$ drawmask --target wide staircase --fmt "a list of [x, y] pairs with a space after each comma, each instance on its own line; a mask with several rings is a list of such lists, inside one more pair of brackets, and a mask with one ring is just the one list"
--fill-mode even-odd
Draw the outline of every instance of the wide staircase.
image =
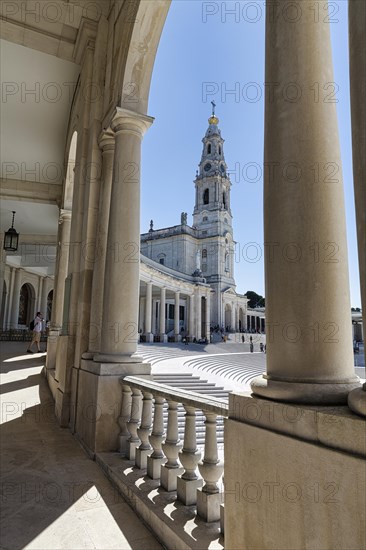
[[[163, 374], [157, 374], [153, 375], [153, 380], [158, 383], [198, 393], [204, 395], [214, 396], [224, 401], [228, 402], [229, 391], [225, 390], [222, 386], [218, 386], [190, 373], [165, 373]], [[196, 410], [196, 435], [198, 447], [203, 447], [205, 442], [205, 416], [201, 410]], [[179, 439], [184, 440], [185, 416], [185, 411], [183, 405], [178, 405], [178, 427]], [[217, 441], [218, 445], [222, 446], [224, 442], [224, 430], [223, 417], [217, 418]], [[168, 404], [164, 403], [164, 431], [166, 431], [168, 422]]]

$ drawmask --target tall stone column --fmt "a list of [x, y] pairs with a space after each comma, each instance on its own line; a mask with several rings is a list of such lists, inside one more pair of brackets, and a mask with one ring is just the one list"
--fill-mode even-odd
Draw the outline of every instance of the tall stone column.
[[68, 265], [70, 238], [71, 216], [71, 211], [61, 209], [59, 216], [58, 245], [54, 291], [53, 294], [53, 302], [51, 324], [51, 330], [60, 331], [62, 326], [64, 299], [65, 280], [68, 273]]
[[208, 292], [206, 298], [206, 337], [210, 343], [211, 333], [210, 327], [211, 323], [211, 297], [210, 292]]
[[196, 298], [196, 336], [199, 340], [202, 336], [202, 318], [201, 297], [201, 293], [197, 289], [195, 298]]
[[159, 316], [159, 321], [160, 341], [162, 342], [166, 342], [167, 340], [166, 329], [166, 318], [165, 314], [166, 306], [166, 290], [163, 286], [161, 289], [160, 307]]
[[83, 358], [92, 358], [96, 352], [100, 351], [101, 335], [102, 329], [103, 303], [105, 268], [108, 240], [108, 226], [111, 198], [115, 144], [115, 135], [110, 131], [103, 131], [99, 138], [99, 145], [102, 151], [102, 170], [98, 224], [95, 259], [93, 272], [92, 291], [88, 352], [83, 354]]
[[10, 267], [10, 276], [9, 289], [6, 307], [5, 322], [6, 328], [12, 327], [11, 326], [11, 319], [12, 305], [13, 297], [14, 281], [16, 268], [12, 267]]
[[[334, 80], [329, 25], [325, 17], [314, 23], [314, 13], [307, 8], [307, 0], [297, 1], [303, 15], [296, 21], [277, 12], [280, 3], [267, 3], [266, 50], [266, 70], [265, 81], [276, 84], [266, 96], [265, 118], [264, 241], [269, 244], [265, 264], [267, 336], [267, 374], [253, 381], [252, 390], [257, 395], [279, 400], [320, 404], [336, 404], [346, 402], [349, 391], [359, 385], [358, 377], [354, 375], [344, 200], [337, 122], [336, 103], [324, 92]], [[328, 3], [322, 0], [319, 4], [320, 13], [326, 13]], [[319, 94], [314, 92], [314, 83], [319, 86]]]
[[194, 302], [195, 298], [194, 294], [193, 294], [189, 296], [189, 336], [191, 340], [195, 336], [194, 321], [195, 321], [194, 314]]
[[[358, 247], [360, 281], [363, 318], [363, 328], [366, 323], [366, 160], [365, 156], [366, 144], [366, 107], [365, 103], [366, 91], [366, 46], [365, 42], [366, 24], [366, 4], [364, 0], [349, 0], [349, 40], [350, 74], [351, 106], [353, 163], [354, 185]], [[366, 382], [361, 389], [357, 389], [350, 393], [348, 399], [348, 406], [356, 413], [366, 416]], [[366, 346], [364, 349], [366, 361]]]
[[[6, 252], [3, 248], [4, 236], [4, 232], [0, 232], [0, 247], [1, 245], [0, 254], [0, 322], [1, 322], [3, 318], [5, 321], [5, 311], [1, 311], [3, 306], [5, 310], [5, 301], [3, 305], [4, 280], [5, 273], [6, 257]], [[1, 326], [0, 326], [1, 329], [3, 327]]]
[[48, 291], [47, 276], [43, 278], [42, 290], [40, 307], [40, 311], [43, 313], [45, 321], [50, 321], [47, 318], [47, 305]]
[[231, 307], [231, 330], [235, 332], [236, 332], [236, 311], [234, 302], [232, 302]]
[[10, 324], [11, 328], [18, 328], [19, 306], [20, 294], [22, 269], [18, 268], [15, 269], [13, 290], [11, 310]]
[[140, 257], [140, 187], [141, 143], [144, 134], [154, 120], [150, 117], [118, 107], [111, 125], [115, 135], [115, 149], [108, 232], [108, 248], [106, 257], [101, 344], [101, 352], [93, 360], [109, 363], [141, 363], [143, 358], [137, 355], [139, 279]]
[[152, 283], [147, 281], [146, 286], [146, 290], [145, 313], [145, 332], [146, 342], [153, 342], [152, 325]]
[[45, 316], [45, 312], [42, 311], [41, 305], [42, 301], [43, 283], [43, 277], [41, 276], [39, 276], [38, 281], [38, 290], [36, 300], [36, 312], [41, 311]]
[[178, 291], [176, 292], [175, 293], [175, 298], [174, 319], [174, 327], [175, 341], [178, 342], [180, 341], [179, 319], [180, 317], [179, 313], [180, 297], [180, 292]]

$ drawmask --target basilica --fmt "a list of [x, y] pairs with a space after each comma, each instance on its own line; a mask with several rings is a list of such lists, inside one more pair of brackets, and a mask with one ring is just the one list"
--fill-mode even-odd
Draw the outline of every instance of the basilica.
[[152, 341], [157, 336], [163, 342], [170, 336], [177, 340], [183, 336], [195, 339], [209, 339], [212, 331], [219, 329], [235, 333], [243, 331], [247, 326], [247, 297], [235, 292], [234, 265], [234, 245], [232, 219], [230, 204], [231, 184], [224, 155], [224, 143], [213, 103], [212, 115], [208, 121], [208, 127], [203, 140], [203, 149], [195, 180], [195, 201], [192, 226], [187, 225], [187, 213], [182, 212], [180, 224], [172, 227], [155, 229], [151, 220], [149, 232], [141, 235], [141, 269], [139, 331], [143, 340]]

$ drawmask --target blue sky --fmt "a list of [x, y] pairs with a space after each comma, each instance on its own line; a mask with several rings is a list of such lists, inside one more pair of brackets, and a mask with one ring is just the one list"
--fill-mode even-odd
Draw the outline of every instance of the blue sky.
[[[153, 73], [148, 114], [155, 117], [155, 122], [145, 136], [143, 146], [141, 213], [141, 232], [148, 231], [151, 218], [156, 229], [179, 224], [181, 211], [188, 211], [188, 223], [191, 224], [194, 201], [194, 177], [202, 152], [201, 140], [207, 128], [212, 99], [217, 103], [216, 112], [220, 119], [220, 126], [225, 143], [224, 150], [232, 181], [231, 202], [233, 216], [234, 238], [238, 242], [235, 267], [237, 290], [241, 292], [252, 290], [264, 295], [263, 225], [262, 204], [263, 179], [260, 167], [263, 162], [264, 102], [264, 1], [220, 2], [202, 2], [195, 0], [173, 0], [162, 36]], [[351, 306], [360, 307], [360, 299], [353, 186], [349, 97], [348, 62], [347, 1], [331, 1], [332, 17], [331, 26], [335, 79], [339, 87], [337, 99], [346, 207], [351, 296]]]

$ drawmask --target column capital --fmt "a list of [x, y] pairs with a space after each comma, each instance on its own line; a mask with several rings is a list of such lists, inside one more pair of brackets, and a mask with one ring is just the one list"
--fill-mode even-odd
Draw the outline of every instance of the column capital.
[[115, 134], [123, 133], [134, 134], [142, 138], [145, 133], [149, 128], [153, 122], [155, 118], [149, 116], [138, 113], [119, 107], [117, 107], [111, 122], [111, 127]]
[[61, 209], [60, 208], [59, 214], [59, 218], [58, 222], [60, 226], [62, 224], [66, 221], [71, 221], [71, 217], [72, 213], [71, 210]]
[[114, 151], [115, 147], [115, 135], [111, 128], [107, 128], [109, 129], [102, 130], [98, 138], [98, 144], [101, 149], [103, 154], [106, 152]]

